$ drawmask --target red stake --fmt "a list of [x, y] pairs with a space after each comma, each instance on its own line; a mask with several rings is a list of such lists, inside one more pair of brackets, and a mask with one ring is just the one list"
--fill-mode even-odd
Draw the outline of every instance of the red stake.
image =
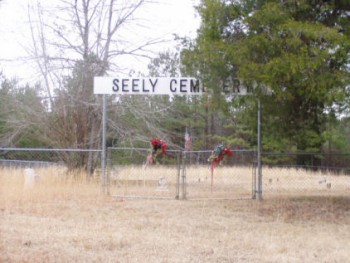
[[214, 180], [214, 172], [215, 166], [217, 166], [220, 162], [219, 160], [215, 159], [212, 161], [211, 170], [211, 191], [213, 194]]

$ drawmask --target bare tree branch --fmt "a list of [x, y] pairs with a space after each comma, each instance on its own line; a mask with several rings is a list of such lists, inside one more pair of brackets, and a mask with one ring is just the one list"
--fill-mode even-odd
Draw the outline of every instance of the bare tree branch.
[[[49, 77], [50, 79], [49, 71], [48, 66], [49, 68], [49, 62], [47, 56], [46, 41], [44, 33], [43, 23], [43, 19], [39, 4], [37, 6], [38, 9], [37, 16], [38, 14], [39, 24], [37, 29], [38, 31], [36, 36], [35, 33], [34, 24], [31, 17], [31, 12], [29, 12], [29, 7], [28, 10], [28, 16], [30, 28], [31, 35], [34, 48], [33, 50], [36, 61], [39, 69], [43, 77], [45, 83], [46, 91], [48, 95], [50, 102], [51, 106], [53, 102], [51, 91], [50, 82]], [[38, 38], [39, 40], [38, 42], [37, 40]], [[39, 42], [39, 46], [37, 43]]]

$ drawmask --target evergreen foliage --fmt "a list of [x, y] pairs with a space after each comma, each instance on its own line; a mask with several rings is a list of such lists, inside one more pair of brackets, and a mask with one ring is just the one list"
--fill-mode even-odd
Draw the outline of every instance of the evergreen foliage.
[[[248, 139], [235, 133], [233, 137], [242, 139], [251, 146], [255, 145], [256, 127], [252, 121], [256, 112], [256, 107], [253, 102], [259, 98], [263, 105], [263, 150], [286, 151], [320, 151], [327, 140], [325, 136], [329, 112], [340, 108], [335, 105], [343, 105], [349, 95], [349, 29], [350, 22], [349, 17], [350, 5], [343, 1], [275, 1], [271, 0], [261, 1], [238, 1], [202, 0], [198, 8], [202, 21], [198, 36], [194, 43], [181, 53], [188, 70], [197, 74], [212, 91], [212, 98], [226, 113], [228, 108], [232, 108], [231, 115], [242, 121], [237, 128], [244, 126], [250, 130], [253, 137]], [[243, 99], [246, 103], [241, 109], [236, 107], [242, 99], [222, 95], [220, 84], [228, 78], [237, 78], [248, 87], [254, 88], [253, 97]]]

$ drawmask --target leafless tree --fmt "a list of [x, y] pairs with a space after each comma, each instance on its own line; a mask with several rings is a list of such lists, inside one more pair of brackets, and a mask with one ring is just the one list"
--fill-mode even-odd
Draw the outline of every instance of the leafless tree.
[[[97, 96], [93, 96], [93, 77], [105, 75], [110, 71], [117, 72], [121, 69], [118, 63], [118, 57], [126, 55], [143, 57], [149, 54], [147, 50], [150, 46], [163, 41], [159, 39], [147, 39], [143, 41], [133, 42], [132, 34], [137, 34], [136, 27], [138, 26], [144, 29], [145, 24], [138, 20], [136, 14], [142, 7], [152, 4], [151, 0], [59, 0], [54, 7], [42, 6], [39, 2], [28, 7], [28, 18], [31, 32], [32, 44], [28, 51], [35, 59], [44, 83], [49, 100], [48, 113], [52, 117], [51, 122], [47, 124], [49, 130], [47, 134], [51, 136], [52, 144], [59, 147], [94, 148], [99, 146], [100, 142], [101, 121], [100, 106]], [[83, 164], [88, 171], [92, 172], [97, 158], [90, 153], [79, 165]]]

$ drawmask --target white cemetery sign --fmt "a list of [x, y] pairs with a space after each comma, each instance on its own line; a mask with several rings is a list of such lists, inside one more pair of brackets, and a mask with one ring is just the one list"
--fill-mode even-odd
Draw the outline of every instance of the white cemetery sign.
[[[109, 77], [94, 77], [94, 94], [124, 95], [201, 95], [206, 92], [206, 89], [198, 79], [185, 77], [173, 78], [166, 77], [160, 78], [131, 78]], [[250, 90], [243, 86], [238, 79], [228, 79], [220, 84], [222, 88], [222, 92], [227, 95], [249, 95], [251, 94]]]
[[103, 77], [94, 77], [94, 94], [129, 95], [201, 95], [205, 92], [203, 87], [197, 79], [191, 78], [125, 78]]

